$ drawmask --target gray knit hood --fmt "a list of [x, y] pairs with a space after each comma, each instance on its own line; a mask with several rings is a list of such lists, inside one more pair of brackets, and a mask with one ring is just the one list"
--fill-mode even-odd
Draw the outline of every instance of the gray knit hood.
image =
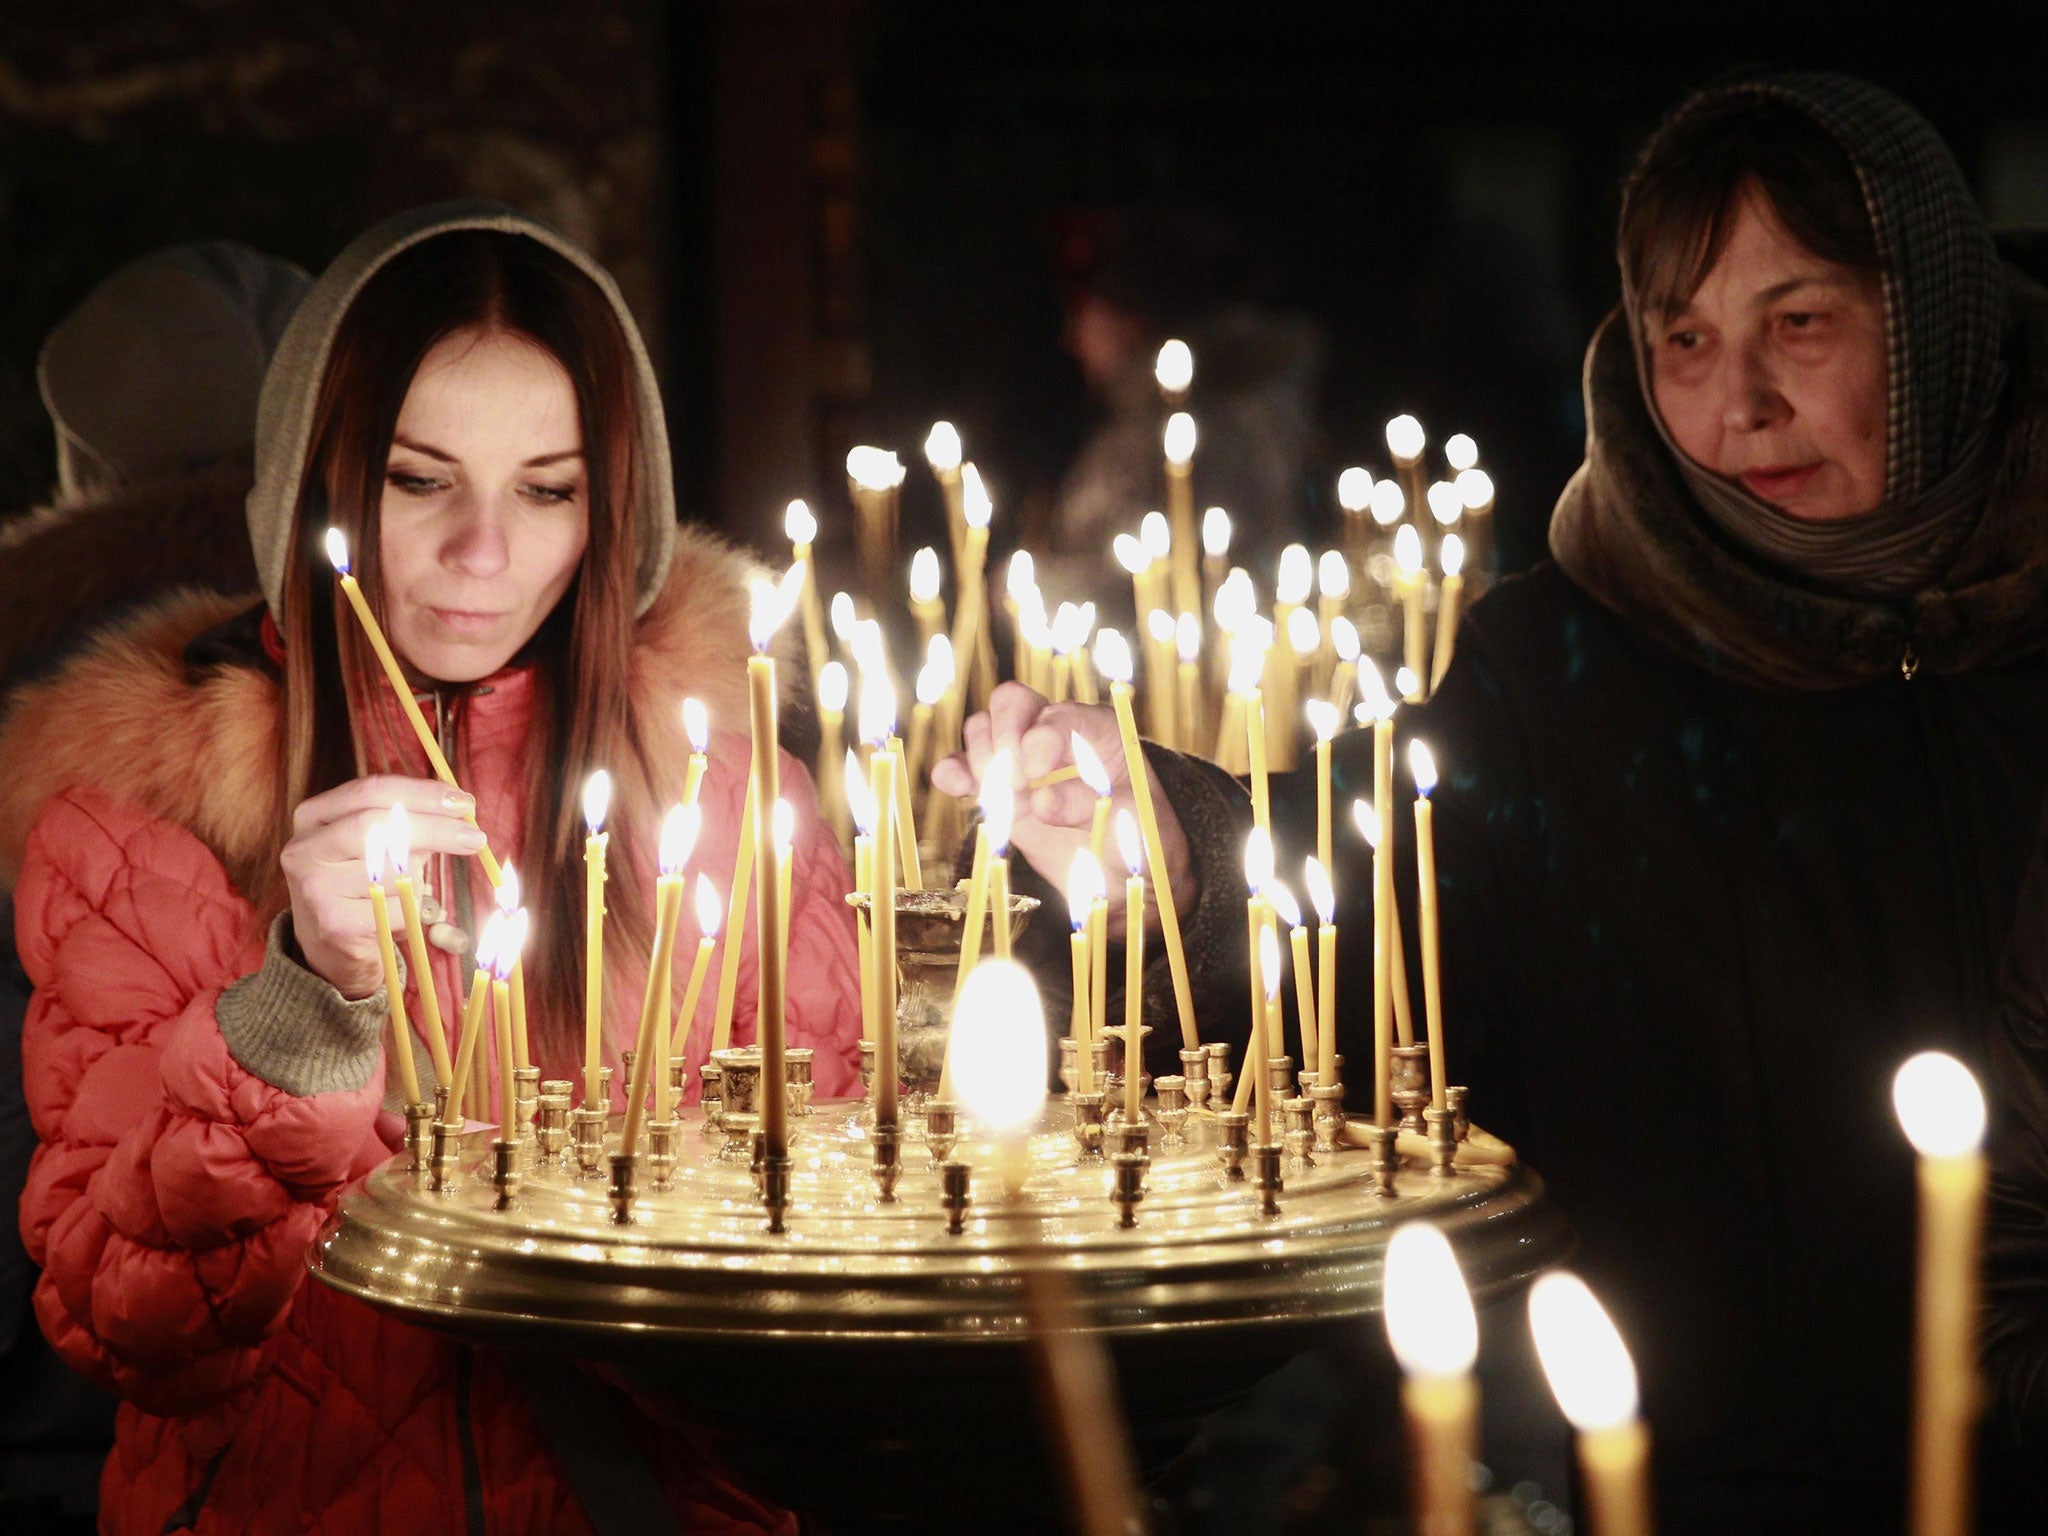
[[468, 230], [494, 231], [533, 239], [568, 260], [592, 280], [614, 308], [631, 355], [635, 377], [636, 453], [643, 472], [636, 476], [637, 613], [645, 613], [663, 584], [675, 543], [676, 513], [664, 416], [657, 382], [637, 325], [610, 275], [585, 253], [550, 227], [491, 201], [459, 201], [415, 208], [373, 227], [348, 245], [312, 285], [279, 341], [264, 381], [256, 423], [256, 480], [246, 502], [251, 542], [264, 594], [273, 615], [279, 616], [318, 396], [334, 338], [352, 303], [372, 276], [400, 252], [437, 235]]

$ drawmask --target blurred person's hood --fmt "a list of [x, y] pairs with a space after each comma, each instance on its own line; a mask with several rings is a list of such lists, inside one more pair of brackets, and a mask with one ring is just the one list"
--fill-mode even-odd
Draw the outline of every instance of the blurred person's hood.
[[419, 207], [389, 219], [356, 238], [315, 281], [281, 337], [263, 385], [256, 424], [256, 480], [247, 500], [248, 528], [263, 592], [273, 615], [278, 615], [307, 461], [316, 402], [335, 335], [364, 284], [397, 254], [436, 235], [465, 230], [494, 231], [531, 238], [567, 259], [592, 280], [612, 306], [625, 336], [634, 370], [636, 478], [637, 612], [644, 615], [661, 589], [676, 541], [676, 514], [665, 422], [657, 381], [637, 324], [611, 276], [591, 257], [550, 227], [491, 201], [459, 201]]
[[218, 241], [164, 248], [133, 261], [102, 281], [50, 332], [38, 356], [37, 383], [57, 436], [58, 503], [71, 504], [114, 495], [151, 481], [250, 457], [256, 429], [258, 398], [274, 348], [311, 281], [301, 267], [234, 242]]

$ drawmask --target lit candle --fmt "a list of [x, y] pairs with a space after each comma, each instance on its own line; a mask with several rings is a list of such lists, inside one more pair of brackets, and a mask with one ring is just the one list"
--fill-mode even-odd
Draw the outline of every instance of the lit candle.
[[1987, 1170], [1980, 1150], [1987, 1112], [1976, 1078], [1954, 1057], [1927, 1051], [1908, 1060], [1894, 1077], [1893, 1100], [1901, 1125], [1918, 1155], [1919, 1227], [1916, 1288], [1914, 1406], [1909, 1501], [1911, 1536], [1963, 1536], [1972, 1529], [1974, 1428], [1979, 1399], [1979, 1272]]
[[394, 877], [393, 887], [398, 897], [407, 934], [408, 950], [426, 1036], [438, 1080], [447, 1081], [449, 1052], [416, 886], [410, 872], [409, 820], [403, 804], [394, 804], [389, 814], [386, 837], [386, 854]]
[[1006, 843], [1014, 810], [1012, 755], [1007, 747], [994, 755], [984, 772], [978, 800], [983, 817], [978, 826], [970, 873], [966, 912], [956, 976], [955, 1006], [980, 956], [982, 933], [989, 907], [991, 850], [998, 826]]
[[1426, 446], [1426, 434], [1421, 424], [1413, 415], [1402, 414], [1389, 421], [1385, 429], [1385, 437], [1390, 455], [1404, 486], [1407, 502], [1419, 512], [1424, 499], [1423, 478], [1423, 457]]
[[851, 594], [838, 590], [830, 601], [828, 608], [828, 622], [844, 659], [851, 660], [854, 655], [853, 646], [858, 623], [856, 607]]
[[849, 679], [844, 663], [833, 659], [817, 672], [816, 690], [820, 719], [820, 743], [818, 755], [818, 799], [821, 813], [842, 841], [849, 835], [849, 818], [847, 806], [848, 784], [843, 774], [844, 730], [844, 713], [849, 693]]
[[817, 520], [803, 500], [795, 499], [788, 503], [785, 514], [785, 532], [792, 544], [794, 561], [803, 568], [800, 594], [801, 618], [809, 672], [815, 679], [829, 658], [823, 606], [817, 584], [812, 550], [818, 527]]
[[940, 487], [945, 507], [951, 554], [956, 570], [956, 581], [963, 573], [961, 569], [965, 530], [961, 504], [961, 464], [964, 450], [960, 434], [949, 421], [939, 420], [931, 427], [923, 445], [927, 461]]
[[1450, 1244], [1434, 1225], [1412, 1220], [1394, 1230], [1384, 1258], [1383, 1311], [1390, 1344], [1403, 1370], [1402, 1403], [1410, 1447], [1412, 1529], [1420, 1536], [1469, 1536], [1475, 1527], [1472, 1467], [1477, 1445], [1479, 1394], [1471, 1372], [1477, 1353], [1477, 1317]]
[[909, 588], [911, 613], [917, 627], [920, 649], [928, 651], [933, 638], [945, 631], [945, 609], [940, 597], [941, 567], [936, 550], [928, 546], [917, 549], [912, 558], [909, 574]]
[[1637, 1377], [1630, 1355], [1607, 1313], [1582, 1280], [1567, 1271], [1554, 1270], [1539, 1277], [1530, 1290], [1528, 1306], [1536, 1348], [1547, 1379], [1563, 1413], [1575, 1430], [1590, 1536], [1649, 1536], [1653, 1528], [1649, 1479], [1649, 1431], [1638, 1416]]
[[1167, 512], [1173, 538], [1174, 555], [1171, 567], [1173, 604], [1176, 610], [1194, 610], [1202, 600], [1194, 555], [1196, 535], [1194, 520], [1191, 463], [1197, 441], [1196, 423], [1186, 411], [1176, 411], [1166, 420], [1162, 441], [1166, 466]]
[[1398, 574], [1397, 585], [1404, 612], [1404, 665], [1416, 680], [1414, 688], [1402, 695], [1412, 701], [1420, 696], [1420, 680], [1428, 675], [1427, 645], [1428, 639], [1423, 602], [1426, 582], [1420, 534], [1413, 523], [1406, 523], [1397, 531], [1394, 546]]
[[[856, 754], [850, 749], [845, 753], [844, 774], [848, 804], [855, 828], [854, 840], [855, 890], [866, 893], [872, 889], [875, 810]], [[874, 1007], [871, 920], [868, 911], [856, 909], [857, 935], [861, 983], [862, 1041], [873, 1042], [876, 1038]]]
[[1389, 961], [1392, 942], [1385, 877], [1388, 867], [1382, 851], [1387, 838], [1375, 803], [1360, 799], [1353, 801], [1354, 820], [1373, 851], [1374, 903], [1373, 969], [1374, 973], [1374, 1049], [1375, 1121], [1382, 1129], [1391, 1128], [1391, 1055], [1393, 1036]]
[[1338, 708], [1323, 699], [1312, 699], [1305, 705], [1305, 714], [1315, 738], [1314, 750], [1317, 798], [1316, 856], [1328, 867], [1333, 867], [1332, 798], [1331, 748], [1333, 738], [1342, 722]]
[[1266, 1033], [1266, 999], [1268, 995], [1262, 952], [1262, 939], [1271, 932], [1272, 910], [1266, 892], [1273, 880], [1274, 862], [1272, 838], [1265, 829], [1255, 826], [1247, 837], [1244, 867], [1247, 892], [1247, 924], [1250, 1010], [1252, 1027], [1243, 1068], [1238, 1078], [1232, 1104], [1233, 1112], [1243, 1113], [1252, 1101], [1253, 1090], [1267, 1078], [1266, 1063], [1272, 1053]]
[[1375, 482], [1372, 486], [1369, 509], [1374, 524], [1390, 539], [1396, 526], [1405, 514], [1408, 502], [1400, 484], [1392, 478]]
[[1200, 659], [1202, 635], [1201, 621], [1194, 613], [1182, 612], [1175, 622], [1175, 648], [1178, 658], [1176, 674], [1177, 690], [1176, 716], [1183, 750], [1196, 751], [1203, 739], [1203, 714], [1200, 690]]
[[423, 1102], [412, 1050], [411, 1034], [403, 997], [403, 985], [398, 965], [384, 886], [386, 859], [387, 827], [382, 821], [371, 822], [365, 837], [365, 863], [381, 966], [386, 988], [393, 1043], [393, 1052], [409, 1106]]
[[[1110, 681], [1111, 695], [1150, 867], [1159, 872], [1167, 868], [1152, 800], [1150, 782], [1132, 711], [1132, 660], [1127, 642], [1116, 630], [1106, 628], [1099, 632], [1094, 654], [1098, 671]], [[1155, 881], [1155, 896], [1166, 946], [1184, 1047], [1193, 1050], [1199, 1043], [1191, 988], [1171, 879], [1161, 878]]]
[[1121, 532], [1112, 539], [1112, 553], [1119, 566], [1130, 576], [1133, 592], [1133, 614], [1136, 622], [1142, 623], [1145, 615], [1158, 605], [1154, 598], [1152, 575], [1152, 558], [1139, 538]]
[[509, 974], [519, 962], [526, 934], [526, 915], [524, 909], [517, 909], [507, 917], [504, 935], [492, 966], [491, 1005], [495, 1029], [498, 1075], [499, 1141], [513, 1141], [517, 1133], [516, 1082], [514, 1075], [516, 1060]]
[[871, 597], [888, 591], [895, 557], [900, 489], [905, 471], [896, 453], [873, 446], [858, 446], [848, 451], [846, 467], [858, 516], [857, 529], [858, 560], [864, 589]]
[[1063, 641], [1071, 657], [1073, 696], [1076, 702], [1092, 706], [1099, 703], [1099, 694], [1089, 647], [1096, 626], [1097, 606], [1092, 601], [1077, 605], [1071, 634]]
[[1123, 810], [1116, 818], [1117, 841], [1128, 874], [1125, 883], [1126, 940], [1124, 1035], [1124, 1122], [1136, 1125], [1141, 1116], [1142, 1038], [1145, 888], [1142, 837], [1131, 813]]
[[894, 765], [887, 750], [877, 750], [869, 762], [869, 797], [875, 817], [870, 908], [873, 927], [871, 951], [876, 1039], [875, 1123], [880, 1129], [897, 1127], [900, 1066], [898, 1046], [893, 795]]
[[728, 890], [718, 992], [716, 996], [711, 1048], [714, 1052], [729, 1048], [736, 1000], [737, 975], [744, 940], [745, 920], [754, 877], [756, 830], [756, 798], [752, 768], [742, 806], [732, 882]]
[[1302, 614], [1302, 606], [1313, 596], [1314, 564], [1306, 547], [1294, 543], [1282, 551], [1276, 576], [1274, 616], [1275, 644], [1269, 655], [1265, 677], [1268, 696], [1267, 743], [1269, 755], [1282, 772], [1294, 767], [1296, 752], [1301, 663], [1304, 651], [1312, 654], [1317, 642], [1313, 614]]
[[1261, 644], [1262, 627], [1249, 623], [1231, 637], [1232, 663], [1229, 689], [1244, 725], [1255, 825], [1270, 833], [1272, 826], [1264, 701], [1260, 678], [1266, 666], [1267, 648]]
[[748, 662], [752, 752], [751, 787], [754, 799], [757, 973], [756, 1042], [761, 1054], [761, 1123], [767, 1158], [780, 1160], [788, 1155], [786, 1116], [785, 959], [777, 943], [783, 931], [777, 853], [772, 835], [774, 808], [780, 797], [778, 727], [775, 664], [767, 649], [790, 608], [787, 577], [780, 585], [758, 580], [751, 591], [750, 636], [755, 652]]
[[1468, 434], [1461, 432], [1450, 435], [1442, 446], [1447, 467], [1456, 475], [1472, 469], [1477, 462], [1478, 452], [1476, 441]]
[[1276, 879], [1269, 888], [1268, 897], [1277, 916], [1288, 928], [1290, 957], [1294, 976], [1300, 1051], [1299, 1061], [1303, 1070], [1313, 1071], [1318, 1058], [1316, 1009], [1308, 933], [1300, 906], [1289, 889]]
[[787, 1086], [786, 985], [795, 821], [794, 808], [788, 800], [778, 798], [772, 806], [770, 849], [773, 865], [774, 905], [763, 903], [762, 930], [774, 959], [773, 973], [781, 990], [772, 993], [763, 985], [759, 1012], [770, 1024], [756, 1032], [763, 1045], [763, 1087], [762, 1124], [768, 1155], [776, 1157], [788, 1155]]
[[1212, 614], [1217, 593], [1228, 573], [1228, 558], [1232, 532], [1231, 518], [1222, 506], [1212, 506], [1204, 512], [1201, 528], [1203, 555], [1203, 597], [1202, 614]]
[[627, 1096], [627, 1109], [622, 1149], [635, 1151], [645, 1112], [650, 1074], [655, 1086], [657, 1119], [666, 1119], [666, 1048], [669, 992], [683, 884], [680, 873], [694, 847], [701, 825], [701, 810], [676, 806], [665, 816], [658, 839], [658, 873], [655, 890], [656, 928], [635, 1040], [635, 1059]]
[[1458, 534], [1447, 534], [1439, 547], [1439, 561], [1443, 576], [1440, 588], [1434, 656], [1429, 688], [1433, 693], [1450, 665], [1454, 649], [1463, 586], [1464, 542]]
[[894, 816], [903, 886], [908, 889], [921, 889], [923, 885], [915, 822], [912, 812], [908, 754], [901, 738], [896, 734], [897, 714], [895, 693], [885, 669], [879, 669], [875, 675], [886, 699], [888, 730], [883, 743], [894, 761]]
[[1337, 480], [1336, 493], [1342, 517], [1343, 541], [1362, 570], [1370, 548], [1369, 530], [1365, 516], [1371, 504], [1374, 482], [1370, 471], [1358, 465], [1343, 469]]
[[1494, 508], [1495, 488], [1490, 476], [1483, 470], [1475, 467], [1460, 471], [1453, 480], [1468, 518], [1466, 539], [1469, 546], [1468, 561], [1476, 561], [1480, 570], [1484, 571], [1488, 545], [1491, 535], [1491, 516]]
[[1161, 346], [1156, 356], [1154, 374], [1163, 398], [1170, 410], [1178, 410], [1184, 403], [1192, 382], [1194, 367], [1191, 351], [1183, 340], [1169, 338]]
[[[330, 527], [325, 534], [325, 548], [343, 591], [355, 613], [368, 640], [438, 779], [452, 788], [460, 788], [430, 726], [426, 722], [403, 670], [351, 571], [347, 539], [338, 529]], [[479, 849], [476, 855], [494, 889], [500, 880], [500, 869], [488, 846]], [[463, 816], [476, 827], [473, 799]]]
[[1029, 550], [1020, 549], [1013, 552], [1006, 566], [1005, 581], [1005, 610], [1011, 622], [1013, 649], [1013, 676], [1022, 682], [1026, 676], [1023, 635], [1018, 620], [1022, 594], [1035, 586], [1035, 562]]
[[1304, 883], [1318, 918], [1317, 1065], [1318, 1083], [1327, 1087], [1339, 1082], [1335, 1045], [1335, 1028], [1338, 934], [1335, 918], [1335, 898], [1327, 867], [1311, 856], [1304, 864]]
[[[914, 792], [924, 782], [934, 750], [932, 726], [936, 708], [954, 685], [956, 671], [949, 638], [940, 632], [930, 637], [925, 661], [916, 678], [911, 731], [904, 774]], [[905, 808], [914, 814], [915, 793]]]
[[948, 748], [958, 739], [970, 689], [979, 676], [980, 654], [988, 645], [985, 567], [993, 505], [977, 469], [971, 463], [962, 466], [962, 513], [966, 530], [951, 640], [956, 669], [956, 683], [941, 714], [940, 741]]
[[470, 1101], [471, 1076], [479, 1050], [479, 1042], [486, 1028], [494, 961], [504, 935], [506, 918], [494, 910], [479, 933], [475, 948], [475, 967], [463, 1015], [461, 1037], [450, 1080], [449, 1114], [459, 1123], [465, 1116], [465, 1104]]
[[1070, 947], [1073, 999], [1070, 1015], [1070, 1033], [1075, 1045], [1078, 1093], [1094, 1092], [1090, 986], [1091, 971], [1089, 919], [1092, 907], [1105, 887], [1101, 866], [1086, 849], [1077, 853], [1068, 871], [1067, 894], [1071, 924]]
[[987, 902], [994, 957], [1011, 958], [1010, 880], [1008, 855], [1014, 822], [1015, 796], [1010, 782], [1011, 766], [1007, 750], [992, 760], [990, 776], [993, 786], [984, 785], [984, 825], [988, 834]]
[[1184, 740], [1178, 716], [1177, 693], [1175, 686], [1177, 627], [1174, 617], [1163, 609], [1155, 608], [1146, 615], [1148, 700], [1155, 703], [1156, 739], [1169, 749], [1180, 750], [1189, 744]]
[[1350, 707], [1355, 686], [1361, 647], [1356, 627], [1349, 618], [1339, 615], [1330, 625], [1330, 642], [1336, 661], [1328, 694], [1329, 701], [1341, 717]]
[[1257, 1048], [1249, 1067], [1255, 1082], [1254, 1092], [1259, 1146], [1274, 1144], [1274, 1124], [1272, 1116], [1272, 1075], [1268, 1065], [1270, 1060], [1280, 1053], [1280, 1043], [1271, 1025], [1276, 1014], [1281, 965], [1278, 941], [1273, 927], [1268, 922], [1259, 928], [1254, 978], [1259, 990]]
[[[510, 974], [509, 985], [515, 1066], [523, 1068], [531, 1065], [526, 1019], [522, 944], [522, 958], [515, 961]], [[496, 893], [497, 906], [508, 916], [521, 909], [521, 887], [514, 865], [508, 860], [503, 866], [504, 879]]]
[[1409, 746], [1410, 769], [1418, 793], [1414, 812], [1417, 843], [1418, 879], [1418, 903], [1425, 1011], [1430, 1066], [1432, 1109], [1446, 1110], [1447, 1073], [1441, 1008], [1440, 946], [1438, 895], [1431, 795], [1438, 778], [1432, 754], [1420, 739], [1411, 739]]
[[700, 936], [681, 1006], [669, 1027], [667, 1057], [672, 1061], [680, 1056], [687, 1060], [687, 1041], [694, 1024], [703, 986], [716, 943], [722, 912], [722, 904], [715, 887], [708, 877], [700, 871], [696, 877], [694, 909]]
[[1112, 801], [1112, 788], [1108, 773], [1099, 756], [1079, 732], [1070, 732], [1070, 752], [1080, 781], [1096, 795], [1090, 826], [1089, 850], [1099, 869], [1102, 863]]
[[600, 768], [586, 778], [582, 793], [582, 805], [587, 831], [584, 854], [586, 881], [585, 994], [585, 1046], [584, 1107], [597, 1108], [602, 1034], [603, 994], [603, 944], [609, 834], [603, 830], [612, 795], [612, 782], [608, 772]]
[[1351, 579], [1349, 564], [1340, 550], [1325, 550], [1317, 562], [1318, 616], [1323, 645], [1319, 658], [1315, 687], [1326, 695], [1331, 681], [1334, 644], [1334, 624], [1342, 617], [1349, 598]]

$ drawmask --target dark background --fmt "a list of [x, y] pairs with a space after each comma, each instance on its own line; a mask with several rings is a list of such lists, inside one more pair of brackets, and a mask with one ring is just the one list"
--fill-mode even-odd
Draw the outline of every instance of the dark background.
[[[1236, 221], [1278, 257], [1287, 305], [1320, 321], [1327, 343], [1322, 411], [1328, 466], [1384, 460], [1379, 424], [1401, 408], [1419, 413], [1435, 437], [1470, 430], [1500, 485], [1502, 550], [1510, 566], [1537, 556], [1550, 500], [1578, 458], [1578, 357], [1614, 290], [1611, 239], [1618, 181], [1642, 136], [1684, 91], [1732, 65], [1754, 62], [1845, 67], [1899, 89], [1944, 130], [1995, 220], [2048, 223], [2048, 101], [2039, 6], [1865, 6], [1851, 18], [1796, 3], [1500, 9], [1453, 0], [1397, 6], [1305, 0], [994, 4], [928, 0], [613, 0], [599, 4], [104, 0], [42, 7], [12, 0], [0, 18], [0, 509], [31, 506], [50, 486], [53, 457], [32, 374], [42, 335], [92, 284], [125, 259], [172, 240], [232, 236], [318, 269], [350, 235], [389, 210], [453, 194], [494, 195], [557, 223], [611, 265], [640, 314], [664, 370], [684, 506], [770, 547], [784, 499], [807, 493], [842, 527], [844, 448], [869, 439], [914, 455], [931, 418], [955, 419], [1008, 511], [1047, 493], [1088, 425], [1090, 402], [1060, 344], [1051, 230], [1058, 215], [1163, 200], [1198, 203]], [[920, 474], [906, 492], [913, 525], [936, 499]]]

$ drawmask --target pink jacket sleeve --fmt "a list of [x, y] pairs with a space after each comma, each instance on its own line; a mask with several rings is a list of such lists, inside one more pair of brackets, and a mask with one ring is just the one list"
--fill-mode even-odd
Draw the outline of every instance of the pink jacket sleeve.
[[31, 1113], [41, 1141], [21, 1203], [20, 1224], [31, 1255], [44, 1267], [35, 1302], [45, 1334], [73, 1367], [155, 1414], [193, 1413], [253, 1376], [267, 1338], [305, 1278], [305, 1250], [346, 1184], [382, 1154], [370, 1132], [381, 1094], [381, 1071], [359, 1089], [296, 1097], [254, 1076], [231, 1055], [214, 1012], [223, 989], [261, 966], [264, 940], [253, 913], [210, 853], [192, 834], [93, 791], [74, 791], [49, 803], [31, 834], [16, 895], [18, 947], [34, 990], [24, 1037], [24, 1071]]

